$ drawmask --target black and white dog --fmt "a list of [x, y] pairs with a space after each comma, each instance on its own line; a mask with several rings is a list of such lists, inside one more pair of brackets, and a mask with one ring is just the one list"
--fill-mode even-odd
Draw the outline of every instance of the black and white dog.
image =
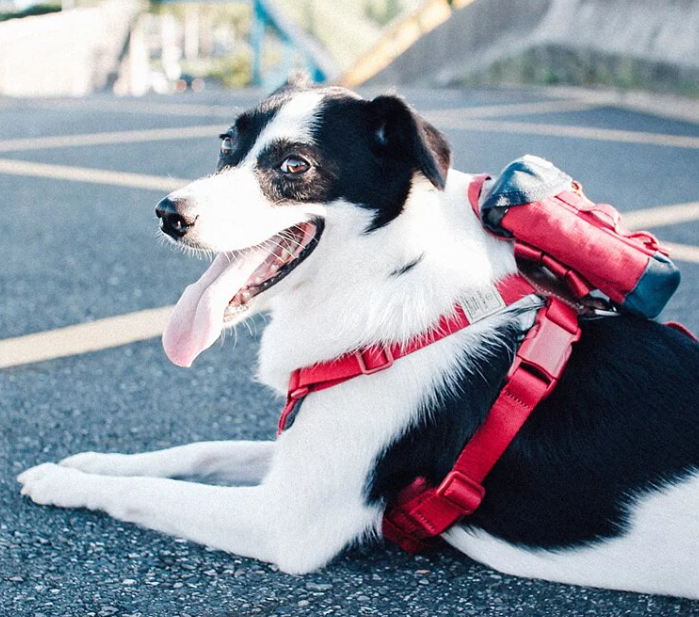
[[[157, 206], [163, 232], [179, 245], [218, 254], [208, 271], [183, 293], [163, 339], [168, 357], [186, 367], [227, 328], [264, 309], [271, 312], [259, 356], [259, 379], [284, 394], [292, 371], [375, 343], [408, 341], [430, 329], [451, 307], [517, 270], [511, 245], [487, 235], [466, 200], [470, 176], [450, 168], [450, 150], [442, 135], [398, 98], [384, 95], [368, 101], [342, 88], [312, 88], [293, 81], [238, 119], [223, 137], [217, 172], [171, 194]], [[106, 511], [113, 517], [241, 555], [272, 562], [286, 572], [303, 573], [324, 566], [350, 543], [379, 536], [384, 506], [419, 475], [438, 485], [489, 409], [510, 366], [518, 339], [532, 324], [539, 302], [525, 300], [397, 361], [393, 367], [307, 396], [292, 426], [273, 442], [202, 442], [139, 455], [82, 453], [55, 464], [38, 465], [19, 476], [23, 493], [39, 504]], [[629, 315], [582, 320], [583, 333], [559, 386], [536, 410], [485, 481], [486, 496], [479, 510], [443, 535], [446, 541], [477, 560], [508, 573], [584, 585], [699, 598], [699, 344], [663, 325]], [[228, 487], [185, 481], [181, 478], [222, 482]]]

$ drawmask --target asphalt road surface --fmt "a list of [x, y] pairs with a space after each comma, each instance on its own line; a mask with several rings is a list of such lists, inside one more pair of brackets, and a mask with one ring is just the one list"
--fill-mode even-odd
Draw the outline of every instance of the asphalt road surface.
[[[166, 360], [158, 338], [137, 334], [141, 311], [171, 305], [207, 265], [158, 243], [152, 206], [173, 187], [213, 170], [219, 145], [217, 134], [229, 124], [237, 110], [257, 100], [255, 92], [208, 94], [124, 100], [103, 96], [80, 100], [32, 101], [0, 100], [0, 339], [13, 339], [0, 350], [0, 456], [0, 616], [198, 617], [264, 615], [398, 615], [405, 617], [446, 615], [521, 616], [699, 616], [699, 602], [574, 587], [501, 575], [449, 549], [414, 558], [386, 545], [351, 549], [322, 571], [302, 577], [288, 576], [261, 562], [240, 558], [121, 523], [95, 513], [39, 507], [21, 497], [14, 476], [29, 466], [87, 450], [136, 452], [205, 439], [272, 438], [281, 404], [251, 379], [262, 319], [205, 353], [190, 371], [176, 368]], [[623, 211], [647, 210], [657, 235], [674, 244], [685, 281], [662, 317], [679, 320], [699, 332], [699, 215], [698, 208], [699, 126], [531, 91], [406, 91], [409, 101], [432, 118], [451, 139], [457, 169], [494, 172], [527, 151], [550, 159], [580, 180], [591, 198], [612, 203]], [[82, 326], [62, 338], [50, 338], [59, 328], [126, 315], [111, 342], [99, 330], [93, 351], [72, 348], [88, 335]], [[681, 203], [672, 217], [657, 207]], [[26, 336], [47, 331], [48, 338]]]

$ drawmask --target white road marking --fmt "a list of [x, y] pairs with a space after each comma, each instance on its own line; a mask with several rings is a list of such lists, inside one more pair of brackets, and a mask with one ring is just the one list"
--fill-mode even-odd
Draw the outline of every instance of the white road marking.
[[500, 133], [528, 134], [604, 141], [625, 143], [644, 144], [658, 146], [693, 149], [699, 149], [699, 137], [609, 129], [580, 126], [545, 124], [509, 121], [502, 121], [455, 118], [440, 124], [440, 128]]
[[3, 340], [0, 340], [0, 368], [5, 368], [97, 351], [145, 340], [161, 335], [174, 306], [145, 310], [95, 321]]
[[[19, 366], [53, 359], [84, 354], [125, 345], [161, 336], [174, 306], [167, 306], [160, 308], [140, 311], [48, 331], [0, 340], [0, 369]], [[663, 242], [663, 245], [671, 249], [671, 256], [674, 260], [699, 264], [699, 247]]]
[[191, 181], [186, 179], [165, 177], [98, 169], [38, 163], [8, 159], [0, 159], [0, 174], [4, 174], [45, 178], [128, 187], [169, 192], [180, 188]]
[[435, 124], [448, 124], [454, 122], [458, 122], [462, 119], [481, 118], [506, 115], [519, 115], [542, 114], [560, 112], [583, 111], [594, 109], [601, 106], [600, 104], [573, 100], [555, 100], [549, 101], [492, 105], [428, 110], [420, 113]]
[[699, 264], [699, 247], [695, 246], [660, 241], [662, 245], [670, 249], [670, 258], [675, 261], [681, 261]]
[[622, 221], [624, 226], [631, 230], [661, 227], [699, 220], [699, 201], [648, 208], [643, 210], [638, 210], [622, 213]]
[[[6, 159], [0, 159], [0, 173], [95, 183], [136, 188], [171, 191], [182, 187], [192, 180], [121, 172], [91, 168], [53, 165]], [[699, 220], [699, 201], [647, 208], [623, 213], [623, 225], [629, 229], [652, 228]]]
[[[211, 136], [213, 145], [218, 135], [227, 129], [226, 124], [211, 124], [181, 127], [120, 131], [24, 138], [0, 140], [0, 152], [41, 150], [71, 147], [150, 142], [169, 140], [183, 140]], [[594, 104], [566, 100], [562, 101], [548, 101], [533, 103], [492, 105], [487, 106], [441, 110], [432, 110], [423, 113], [433, 122], [446, 124], [459, 121], [463, 118], [486, 117], [502, 115], [529, 114], [586, 110], [594, 108]]]
[[211, 137], [212, 148], [216, 146], [218, 135], [226, 130], [227, 126], [220, 124], [183, 127], [94, 133], [59, 136], [39, 136], [31, 138], [12, 139], [0, 141], [0, 152], [55, 149], [68, 147], [150, 142], [166, 140], [175, 140]]
[[[128, 99], [122, 99], [110, 100], [90, 98], [80, 99], [34, 99], [21, 102], [28, 107], [48, 109], [60, 109], [67, 108], [74, 112], [84, 110], [114, 113], [126, 113], [156, 115], [224, 117], [231, 121], [241, 112], [242, 108], [236, 104], [226, 105], [188, 104], [168, 103]], [[249, 101], [264, 97], [264, 92], [256, 93], [252, 92]], [[234, 102], [239, 97], [231, 97]]]
[[[578, 101], [563, 100], [528, 103], [495, 105], [438, 110], [430, 110], [422, 112], [428, 119], [442, 128], [491, 132], [521, 133], [642, 144], [695, 149], [699, 148], [699, 137], [565, 125], [507, 121], [480, 120], [484, 118], [505, 115], [581, 111], [596, 108], [597, 104]], [[23, 151], [53, 148], [151, 142], [165, 140], [183, 140], [211, 136], [212, 142], [226, 127], [223, 123], [182, 127], [122, 131], [4, 140], [0, 141], [0, 152]], [[107, 102], [97, 101], [102, 104]]]
[[536, 87], [528, 87], [522, 91], [549, 96], [573, 99], [596, 104], [620, 108], [655, 116], [699, 125], [699, 108], [695, 99], [671, 94], [661, 94], [657, 92], [645, 92], [638, 90], [625, 90], [603, 89], [591, 87], [565, 86], [540, 86]]

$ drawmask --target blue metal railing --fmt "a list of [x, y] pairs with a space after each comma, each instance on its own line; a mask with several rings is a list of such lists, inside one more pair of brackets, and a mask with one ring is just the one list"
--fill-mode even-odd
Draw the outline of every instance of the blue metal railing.
[[[253, 8], [253, 20], [250, 33], [250, 43], [253, 53], [252, 81], [255, 86], [271, 89], [281, 84], [292, 69], [297, 68], [297, 61], [300, 60], [315, 82], [322, 82], [336, 78], [338, 74], [338, 68], [327, 52], [310, 36], [279, 10], [271, 0], [252, 0]], [[266, 34], [269, 30], [273, 31], [282, 42], [285, 49], [282, 64], [271, 69], [264, 66], [263, 59]], [[251, 0], [187, 0], [187, 2], [238, 2]], [[159, 3], [174, 3], [182, 0], [155, 0]]]

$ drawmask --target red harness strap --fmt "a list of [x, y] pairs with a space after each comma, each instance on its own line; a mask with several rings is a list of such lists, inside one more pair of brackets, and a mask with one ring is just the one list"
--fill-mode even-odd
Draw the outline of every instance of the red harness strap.
[[[414, 352], [470, 325], [469, 319], [461, 305], [455, 305], [452, 315], [442, 317], [436, 327], [424, 335], [417, 337], [406, 344], [396, 344], [379, 347], [375, 346], [362, 349], [334, 360], [295, 370], [291, 375], [289, 385], [286, 404], [280, 417], [277, 434], [280, 435], [287, 427], [288, 420], [300, 401], [310, 393], [328, 388], [358, 376], [374, 374], [390, 367], [395, 360]], [[511, 275], [495, 285], [506, 306], [512, 304], [526, 296], [535, 293], [534, 289], [525, 279], [518, 275]]]
[[[473, 513], [479, 506], [486, 493], [481, 483], [506, 449], [536, 405], [548, 395], [559, 379], [570, 355], [572, 345], [580, 336], [576, 310], [553, 297], [549, 297], [545, 306], [539, 310], [534, 325], [521, 344], [504, 386], [486, 419], [463, 449], [453, 468], [437, 488], [428, 487], [421, 477], [399, 494], [398, 503], [389, 505], [384, 515], [383, 535], [409, 552], [414, 552], [422, 548], [425, 540], [441, 533], [463, 516]], [[468, 326], [470, 322], [463, 308], [458, 304], [451, 315], [442, 317], [434, 329], [404, 345], [396, 344], [362, 349], [332, 361], [298, 369], [292, 373], [286, 403], [279, 422], [278, 435], [286, 429], [289, 419], [305, 396], [313, 392], [325, 389], [361, 375], [370, 375], [388, 368], [398, 359], [435, 342]], [[509, 305], [534, 292], [534, 288], [521, 276], [513, 275], [495, 285], [505, 305]]]
[[424, 548], [424, 541], [443, 532], [462, 516], [472, 514], [479, 506], [485, 495], [482, 483], [516, 435], [537, 404], [546, 398], [555, 386], [563, 371], [570, 355], [572, 344], [580, 339], [577, 311], [552, 296], [537, 314], [536, 322], [521, 344], [504, 386], [484, 422], [465, 446], [452, 469], [438, 487], [430, 489], [420, 477], [398, 496], [398, 503], [389, 505], [383, 518], [383, 533], [386, 538], [398, 544], [408, 552], [416, 552]]

